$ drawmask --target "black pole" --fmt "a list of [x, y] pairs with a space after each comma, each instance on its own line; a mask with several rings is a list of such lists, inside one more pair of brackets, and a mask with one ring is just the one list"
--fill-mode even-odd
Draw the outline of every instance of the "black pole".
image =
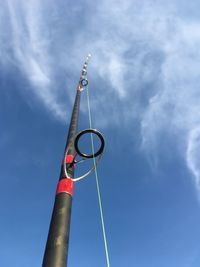
[[[78, 119], [80, 103], [81, 92], [84, 86], [87, 81], [83, 76], [86, 75], [87, 65], [87, 60], [83, 68], [77, 91], [70, 123], [67, 140], [65, 148], [63, 161], [61, 167], [60, 177], [58, 183], [53, 211], [46, 245], [43, 261], [42, 267], [66, 267], [67, 262], [70, 224], [71, 211], [73, 192], [73, 182], [72, 178], [74, 177], [74, 166], [73, 162], [75, 155], [74, 141], [77, 131]], [[68, 179], [66, 176], [63, 165], [65, 160], [68, 174]]]

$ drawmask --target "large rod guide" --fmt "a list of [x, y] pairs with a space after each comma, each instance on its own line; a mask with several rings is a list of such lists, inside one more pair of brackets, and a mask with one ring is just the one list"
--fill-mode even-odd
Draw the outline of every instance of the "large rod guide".
[[[74, 182], [79, 180], [87, 176], [96, 166], [93, 166], [86, 174], [76, 178], [74, 178], [74, 164], [89, 158], [98, 157], [97, 162], [101, 157], [104, 147], [104, 141], [103, 137], [100, 132], [94, 129], [87, 129], [77, 134], [78, 121], [80, 104], [80, 100], [82, 91], [84, 90], [88, 83], [87, 76], [87, 68], [90, 55], [88, 55], [81, 72], [80, 79], [78, 85], [73, 109], [70, 123], [66, 145], [65, 147], [63, 161], [62, 160], [60, 175], [57, 187], [54, 206], [50, 224], [48, 236], [45, 250], [43, 260], [42, 267], [66, 267], [67, 263], [68, 249], [69, 241], [70, 223], [71, 211], [73, 192], [73, 188]], [[89, 155], [81, 152], [78, 146], [79, 141], [82, 135], [87, 134], [87, 133], [94, 134], [100, 139], [101, 143], [99, 150], [93, 154]], [[82, 157], [82, 160], [77, 161], [76, 158], [77, 156]]]

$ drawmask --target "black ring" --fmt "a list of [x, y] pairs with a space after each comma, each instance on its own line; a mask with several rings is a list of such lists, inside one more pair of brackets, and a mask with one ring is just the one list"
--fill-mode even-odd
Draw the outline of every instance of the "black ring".
[[[104, 138], [103, 138], [102, 134], [95, 129], [87, 129], [85, 130], [84, 130], [78, 133], [75, 139], [74, 144], [75, 149], [77, 153], [81, 156], [85, 158], [91, 158], [99, 156], [103, 152], [105, 144]], [[78, 144], [79, 140], [82, 135], [83, 135], [87, 133], [91, 133], [96, 134], [99, 138], [101, 142], [101, 145], [98, 151], [94, 154], [89, 154], [81, 153], [79, 149]]]
[[84, 87], [88, 85], [88, 80], [87, 79], [84, 79], [80, 80], [81, 87], [82, 86]]

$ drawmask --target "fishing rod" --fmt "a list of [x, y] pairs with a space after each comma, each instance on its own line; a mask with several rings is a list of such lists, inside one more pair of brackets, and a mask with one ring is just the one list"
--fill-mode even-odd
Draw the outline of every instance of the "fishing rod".
[[[96, 167], [101, 158], [105, 144], [104, 139], [101, 133], [95, 129], [89, 128], [77, 133], [80, 104], [81, 94], [88, 84], [87, 71], [88, 63], [90, 59], [91, 55], [88, 55], [81, 71], [79, 82], [77, 87], [75, 99], [68, 132], [68, 135], [64, 151], [63, 161], [62, 161], [60, 174], [56, 192], [54, 205], [47, 239], [43, 260], [42, 267], [66, 267], [67, 263], [69, 240], [72, 200], [74, 192], [74, 183], [88, 176]], [[100, 141], [100, 145], [97, 151], [90, 154], [83, 153], [80, 148], [80, 139], [86, 134], [90, 134], [92, 139], [94, 134]], [[95, 157], [94, 164], [84, 175], [78, 177], [74, 177], [75, 171], [75, 165], [88, 159], [94, 159]], [[78, 157], [82, 159], [77, 160]]]

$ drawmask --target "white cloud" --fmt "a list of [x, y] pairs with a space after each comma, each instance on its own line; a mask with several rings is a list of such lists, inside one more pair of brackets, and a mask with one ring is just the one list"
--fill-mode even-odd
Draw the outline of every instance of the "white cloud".
[[[7, 1], [4, 10], [9, 16], [5, 18], [3, 31], [8, 31], [7, 30], [5, 25], [10, 23], [10, 30], [7, 34], [11, 34], [12, 38], [6, 40], [10, 42], [10, 47], [12, 47], [12, 63], [20, 69], [22, 73], [24, 73], [32, 86], [33, 92], [42, 100], [46, 107], [52, 111], [54, 115], [60, 118], [64, 118], [65, 115], [56, 99], [56, 92], [52, 85], [52, 68], [50, 65], [48, 52], [50, 40], [47, 37], [45, 30], [47, 26], [43, 20], [41, 10], [42, 7], [39, 0], [31, 1]], [[2, 54], [0, 60], [3, 61], [5, 57], [9, 58], [9, 55]]]
[[187, 163], [189, 167], [189, 168], [194, 175], [195, 177], [195, 182], [196, 186], [200, 191], [200, 126], [191, 130], [188, 137], [187, 157]]
[[165, 61], [162, 67], [162, 86], [157, 90], [157, 94], [149, 100], [149, 105], [145, 111], [142, 120], [142, 132], [144, 149], [155, 149], [158, 139], [162, 137], [162, 131], [172, 133], [176, 138], [177, 147], [182, 146], [182, 152], [185, 153], [186, 162], [188, 167], [194, 175], [196, 187], [200, 193], [198, 163], [200, 159], [200, 155], [198, 152], [199, 144], [198, 139], [200, 123], [200, 114], [199, 107], [200, 93], [199, 89], [200, 79], [200, 71], [199, 64], [200, 56], [198, 50], [200, 43], [200, 32], [199, 28], [200, 24], [196, 23], [189, 24], [182, 21], [177, 21], [176, 26], [177, 30], [173, 38], [168, 41], [166, 39], [165, 50]]
[[[78, 78], [80, 67], [80, 61], [90, 51], [93, 56], [89, 73], [92, 81], [97, 83], [98, 93], [93, 93], [98, 96], [98, 101], [93, 98], [92, 105], [95, 115], [104, 126], [111, 122], [118, 124], [121, 118], [125, 121], [136, 118], [140, 118], [143, 149], [150, 151], [156, 151], [159, 139], [163, 137], [161, 132], [178, 133], [181, 138], [177, 138], [177, 146], [183, 147], [187, 164], [198, 182], [199, 174], [197, 166], [199, 156], [195, 148], [199, 146], [197, 135], [200, 123], [199, 99], [200, 69], [200, 22], [189, 17], [184, 17], [184, 9], [180, 11], [178, 2], [159, 2], [126, 0], [122, 1], [106, 0], [94, 4], [87, 0], [82, 7], [80, 3], [66, 4], [61, 1], [57, 5], [52, 1], [26, 0], [7, 0], [2, 6], [2, 11], [0, 15], [2, 19], [0, 41], [0, 64], [14, 64], [20, 68], [32, 86], [32, 90], [55, 115], [61, 119], [65, 117], [65, 103], [63, 95], [71, 99], [71, 90], [66, 91], [65, 86], [67, 81], [68, 88], [75, 85], [70, 77], [73, 76], [73, 80]], [[66, 82], [63, 78], [66, 72]], [[4, 45], [6, 39], [8, 46]], [[104, 120], [106, 113], [107, 121]]]

